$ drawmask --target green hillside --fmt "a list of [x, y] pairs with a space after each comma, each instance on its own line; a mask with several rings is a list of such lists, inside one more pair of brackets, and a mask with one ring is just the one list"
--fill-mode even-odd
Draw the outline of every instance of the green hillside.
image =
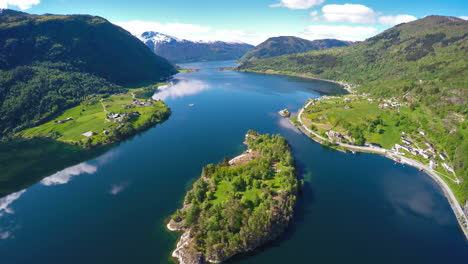
[[333, 39], [328, 39], [316, 40], [312, 41], [292, 36], [281, 36], [279, 37], [273, 37], [268, 39], [257, 46], [252, 50], [247, 53], [240, 59], [239, 63], [244, 63], [253, 60], [267, 58], [289, 54], [300, 53], [316, 50], [321, 50], [336, 47], [348, 46], [353, 42], [344, 41]]
[[467, 119], [468, 109], [467, 105], [468, 91], [468, 21], [452, 17], [430, 16], [413, 22], [398, 25], [382, 33], [363, 42], [347, 47], [284, 56], [247, 62], [238, 67], [242, 71], [250, 71], [278, 73], [307, 76], [340, 81], [354, 85], [357, 92], [366, 93], [375, 98], [394, 98], [411, 110], [397, 114], [407, 116], [415, 130], [410, 132], [425, 131], [448, 155], [457, 175], [464, 181], [453, 188], [464, 194], [459, 196], [463, 202], [468, 196], [467, 190], [468, 182], [468, 123]]
[[152, 53], [143, 43], [126, 31], [102, 18], [86, 15], [34, 15], [6, 9], [0, 13], [0, 136], [4, 136], [49, 120], [63, 110], [79, 103], [89, 96], [95, 94], [109, 94], [124, 91], [122, 87], [142, 83], [155, 82], [168, 77], [177, 72], [173, 65]]

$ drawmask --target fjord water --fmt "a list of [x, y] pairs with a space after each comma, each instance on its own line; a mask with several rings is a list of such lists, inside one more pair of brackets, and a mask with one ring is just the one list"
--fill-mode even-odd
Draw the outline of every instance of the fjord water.
[[[182, 65], [191, 68], [200, 68], [199, 72], [178, 74], [173, 86], [162, 88], [155, 97], [165, 100], [173, 111], [169, 120], [103, 153], [96, 153], [94, 157], [82, 156], [82, 160], [66, 158], [69, 167], [57, 171], [58, 155], [45, 155], [39, 163], [32, 163], [27, 169], [31, 174], [48, 171], [50, 176], [23, 190], [18, 190], [0, 200], [0, 263], [12, 264], [29, 263], [168, 263], [177, 238], [176, 234], [165, 231], [165, 220], [180, 204], [186, 191], [206, 164], [220, 162], [225, 156], [232, 157], [244, 151], [242, 142], [247, 129], [255, 129], [262, 133], [279, 133], [288, 139], [305, 185], [292, 226], [282, 238], [248, 256], [237, 257], [229, 263], [463, 263], [468, 260], [468, 245], [440, 188], [426, 175], [413, 168], [395, 164], [386, 158], [369, 154], [347, 154], [327, 149], [307, 138], [277, 114], [278, 110], [286, 108], [296, 112], [308, 98], [343, 92], [333, 84], [290, 77], [221, 71], [216, 71], [216, 67], [232, 66], [235, 62], [204, 62]], [[27, 162], [28, 154], [35, 151], [27, 149], [25, 155], [17, 155], [17, 162], [1, 162], [2, 172], [14, 173], [11, 164]], [[36, 148], [43, 148], [51, 142], [41, 142]], [[70, 159], [77, 163], [69, 166]], [[62, 155], [72, 155], [64, 150]], [[0, 153], [5, 157], [10, 153]]]

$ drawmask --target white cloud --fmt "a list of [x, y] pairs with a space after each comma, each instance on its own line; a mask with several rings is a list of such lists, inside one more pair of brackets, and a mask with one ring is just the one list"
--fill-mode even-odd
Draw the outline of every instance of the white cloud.
[[459, 18], [464, 20], [468, 20], [468, 16], [460, 16]]
[[26, 190], [22, 190], [22, 191], [17, 192], [6, 196], [0, 199], [0, 212], [3, 216], [3, 212], [8, 213], [13, 213], [13, 211], [10, 207], [9, 209], [9, 205], [20, 197]]
[[376, 28], [368, 26], [343, 26], [321, 25], [312, 25], [307, 27], [304, 33], [308, 36], [309, 39], [320, 39], [331, 38], [343, 40], [356, 41], [360, 41], [372, 36], [377, 32]]
[[382, 16], [378, 18], [379, 23], [382, 24], [391, 26], [403, 23], [411, 22], [412, 21], [417, 20], [417, 18], [413, 16], [409, 15], [397, 15], [393, 16], [389, 15], [390, 16]]
[[15, 6], [22, 10], [25, 10], [30, 8], [34, 5], [36, 5], [40, 3], [40, 0], [0, 0], [0, 9]]
[[171, 35], [175, 33], [178, 35], [183, 35], [208, 32], [212, 28], [193, 24], [175, 23], [163, 23], [147, 21], [133, 20], [134, 21], [122, 22], [113, 23], [125, 29], [135, 35], [138, 35], [144, 32], [149, 31], [155, 31], [166, 34]]
[[292, 33], [277, 34], [252, 32], [243, 30], [229, 29], [215, 29], [211, 27], [193, 24], [179, 23], [166, 23], [143, 21], [133, 20], [135, 21], [123, 22], [114, 22], [114, 24], [118, 25], [135, 35], [139, 35], [144, 32], [149, 31], [155, 31], [175, 37], [193, 41], [215, 41], [238, 42], [250, 43], [255, 45], [272, 36], [289, 35]]
[[80, 163], [80, 164], [70, 167], [69, 167], [50, 176], [45, 178], [41, 181], [42, 184], [47, 186], [54, 185], [66, 184], [70, 181], [72, 177], [86, 173], [88, 174], [92, 174], [96, 172], [97, 171], [97, 167], [86, 163]]
[[275, 4], [271, 4], [270, 7], [285, 7], [291, 9], [308, 9], [314, 6], [316, 6], [321, 4], [326, 0], [280, 0], [280, 2]]
[[319, 11], [315, 10], [310, 12], [310, 16], [314, 16], [313, 17], [318, 15], [318, 12]]
[[363, 5], [355, 4], [348, 4], [340, 5], [334, 4], [332, 5], [327, 5], [322, 8], [322, 13], [323, 13], [322, 17], [324, 21], [331, 22], [345, 22], [366, 24], [370, 24], [375, 23], [375, 18], [376, 14], [373, 9]]

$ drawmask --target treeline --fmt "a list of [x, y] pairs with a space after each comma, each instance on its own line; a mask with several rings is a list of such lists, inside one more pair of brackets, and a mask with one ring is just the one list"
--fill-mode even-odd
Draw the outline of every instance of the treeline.
[[247, 141], [249, 148], [253, 151], [257, 151], [261, 156], [246, 164], [234, 167], [230, 166], [227, 160], [217, 165], [209, 165], [203, 168], [202, 177], [194, 183], [192, 188], [185, 197], [183, 209], [177, 211], [171, 218], [175, 221], [181, 221], [183, 227], [190, 230], [190, 235], [194, 242], [194, 250], [199, 252], [206, 260], [221, 261], [240, 253], [250, 251], [270, 240], [274, 239], [284, 231], [292, 217], [299, 183], [295, 175], [293, 160], [289, 147], [285, 139], [278, 135], [259, 135], [253, 131], [249, 131]]
[[91, 95], [95, 94], [106, 95], [126, 91], [122, 87], [111, 83], [104, 79], [91, 74], [78, 71], [70, 65], [65, 63], [56, 63], [44, 62], [29, 66], [20, 66], [8, 71], [0, 71], [0, 136], [5, 136], [36, 125], [49, 120], [62, 111], [78, 104]]
[[93, 94], [109, 94], [124, 91], [121, 86], [136, 85], [140, 83], [157, 82], [167, 78], [178, 71], [167, 60], [156, 55], [130, 33], [100, 17], [85, 15], [33, 15], [4, 8], [0, 14], [0, 138], [48, 120], [61, 111], [77, 104]]

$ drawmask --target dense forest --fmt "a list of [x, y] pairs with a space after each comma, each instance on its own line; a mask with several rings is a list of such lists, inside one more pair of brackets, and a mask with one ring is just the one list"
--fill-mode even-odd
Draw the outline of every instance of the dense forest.
[[6, 136], [28, 127], [34, 126], [50, 119], [65, 109], [77, 104], [93, 94], [110, 94], [123, 91], [122, 86], [128, 86], [146, 82], [156, 82], [166, 78], [177, 72], [174, 66], [164, 59], [153, 54], [143, 43], [126, 31], [102, 18], [85, 15], [33, 15], [6, 9], [0, 13], [0, 136]]
[[222, 261], [240, 253], [251, 251], [257, 247], [279, 236], [285, 229], [292, 218], [299, 186], [294, 170], [294, 162], [288, 144], [284, 138], [278, 135], [260, 135], [255, 131], [249, 131], [245, 138], [249, 149], [244, 155], [251, 155], [253, 159], [243, 164], [236, 164], [227, 160], [217, 165], [210, 164], [203, 169], [201, 178], [194, 183], [191, 189], [185, 196], [183, 208], [177, 211], [172, 217], [171, 223], [189, 233], [189, 246], [178, 253], [185, 258], [214, 261]]
[[[373, 97], [382, 97], [386, 98], [397, 97], [399, 101], [410, 106], [412, 112], [408, 113], [408, 119], [418, 124], [420, 128], [434, 136], [451, 158], [457, 174], [468, 180], [468, 137], [467, 105], [468, 85], [468, 21], [453, 17], [430, 16], [413, 22], [398, 25], [382, 33], [363, 42], [351, 46], [257, 60], [242, 64], [238, 70], [288, 74], [342, 81], [353, 84], [358, 92], [366, 93]], [[433, 118], [420, 118], [421, 111]]]

